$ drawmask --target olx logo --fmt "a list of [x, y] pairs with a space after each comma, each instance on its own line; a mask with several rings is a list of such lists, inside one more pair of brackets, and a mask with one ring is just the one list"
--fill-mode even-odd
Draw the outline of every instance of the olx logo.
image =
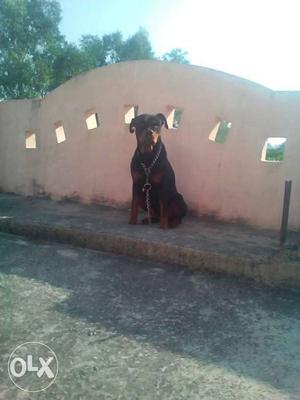
[[19, 345], [11, 354], [8, 361], [8, 373], [11, 380], [19, 389], [30, 392], [36, 392], [44, 390], [54, 383], [58, 372], [58, 362], [55, 352], [48, 346], [39, 342], [26, 342], [26, 343]]

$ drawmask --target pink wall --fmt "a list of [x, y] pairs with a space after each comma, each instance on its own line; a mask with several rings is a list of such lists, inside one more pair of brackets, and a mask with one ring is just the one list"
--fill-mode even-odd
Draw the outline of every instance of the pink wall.
[[[136, 144], [134, 135], [130, 135], [123, 117], [129, 105], [139, 105], [139, 113], [164, 112], [167, 116], [172, 107], [183, 110], [182, 119], [179, 129], [162, 132], [169, 156], [175, 170], [178, 189], [184, 196], [190, 208], [200, 214], [211, 214], [226, 220], [244, 220], [253, 225], [277, 229], [280, 225], [284, 184], [285, 179], [291, 179], [293, 183], [290, 216], [290, 227], [298, 230], [300, 226], [300, 188], [299, 164], [300, 142], [300, 92], [275, 92], [254, 83], [223, 73], [199, 67], [151, 61], [139, 61], [118, 64], [90, 71], [65, 83], [40, 101], [24, 100], [4, 102], [0, 103], [0, 187], [4, 190], [28, 195], [43, 192], [51, 194], [53, 198], [79, 196], [82, 201], [99, 201], [122, 206], [129, 204], [131, 194], [130, 161]], [[266, 137], [287, 137], [284, 162], [261, 162], [261, 153]], [[221, 120], [231, 121], [232, 125], [224, 144], [216, 143], [207, 139], [213, 128]], [[97, 110], [101, 126], [88, 132], [85, 121], [85, 113], [92, 109]], [[37, 134], [37, 149], [25, 149], [25, 130], [31, 130]], [[62, 121], [67, 141], [57, 143], [54, 123]]]

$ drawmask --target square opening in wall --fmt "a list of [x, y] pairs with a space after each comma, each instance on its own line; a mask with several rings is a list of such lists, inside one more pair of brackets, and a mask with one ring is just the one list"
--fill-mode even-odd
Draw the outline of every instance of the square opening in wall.
[[57, 143], [60, 143], [65, 141], [66, 139], [65, 132], [61, 121], [54, 123], [56, 136]]
[[209, 140], [213, 141], [217, 143], [224, 143], [228, 134], [229, 131], [232, 125], [232, 123], [227, 121], [219, 121], [215, 127], [214, 127], [209, 136]]
[[265, 142], [262, 152], [261, 161], [270, 162], [279, 162], [283, 161], [284, 157], [285, 145], [287, 139], [283, 137], [269, 137]]
[[130, 124], [133, 118], [135, 118], [138, 114], [138, 106], [136, 105], [128, 105], [130, 106], [125, 106], [126, 111], [124, 116], [125, 124]]
[[178, 129], [180, 125], [182, 117], [183, 111], [183, 110], [177, 108], [169, 107], [168, 109], [167, 120], [169, 128], [170, 129]]
[[25, 132], [25, 145], [26, 149], [35, 149], [37, 148], [36, 141], [36, 134], [32, 131], [29, 130]]
[[90, 130], [96, 129], [100, 124], [99, 122], [99, 118], [97, 112], [96, 113], [95, 109], [94, 109], [87, 111], [85, 114], [87, 129]]

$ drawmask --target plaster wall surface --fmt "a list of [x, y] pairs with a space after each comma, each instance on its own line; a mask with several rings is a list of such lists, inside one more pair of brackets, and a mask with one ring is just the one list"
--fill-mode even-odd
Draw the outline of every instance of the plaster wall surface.
[[[200, 67], [152, 61], [138, 61], [121, 63], [93, 70], [73, 78], [40, 100], [21, 100], [0, 102], [0, 186], [2, 190], [28, 195], [49, 194], [54, 198], [77, 197], [86, 202], [95, 201], [120, 206], [128, 206], [131, 198], [131, 180], [129, 166], [136, 143], [135, 137], [129, 133], [124, 117], [129, 106], [138, 105], [140, 114], [161, 112], [166, 115], [175, 108], [183, 111], [179, 129], [163, 130], [162, 137], [175, 172], [178, 190], [183, 194], [190, 208], [200, 215], [212, 215], [225, 220], [236, 221], [241, 220], [260, 227], [278, 229], [280, 225], [285, 180], [293, 180], [290, 214], [290, 229], [300, 229], [300, 156], [300, 92], [276, 92], [249, 81], [220, 72]], [[261, 162], [261, 153], [267, 137], [287, 137], [283, 162]], [[207, 138], [216, 124], [223, 120], [232, 122], [231, 128], [224, 143], [216, 143]], [[88, 130], [85, 122], [86, 114], [91, 108], [97, 112], [100, 124], [96, 129]], [[36, 133], [37, 149], [25, 149], [25, 133], [28, 129]], [[66, 137], [65, 141], [57, 144], [54, 124], [62, 121]]]

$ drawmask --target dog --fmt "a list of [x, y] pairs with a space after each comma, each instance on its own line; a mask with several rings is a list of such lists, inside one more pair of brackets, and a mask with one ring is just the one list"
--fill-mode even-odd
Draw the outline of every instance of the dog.
[[168, 124], [165, 116], [161, 113], [155, 115], [147, 114], [142, 114], [132, 119], [129, 128], [130, 133], [136, 133], [137, 147], [132, 158], [130, 167], [133, 184], [132, 187], [132, 203], [129, 223], [133, 225], [137, 223], [139, 209], [141, 208], [148, 213], [148, 218], [144, 219], [142, 223], [160, 222], [160, 228], [165, 229], [173, 228], [179, 225], [187, 212], [187, 207], [182, 195], [176, 189], [174, 170], [167, 158], [167, 154], [166, 149], [161, 139], [161, 129], [164, 125], [168, 130]]

